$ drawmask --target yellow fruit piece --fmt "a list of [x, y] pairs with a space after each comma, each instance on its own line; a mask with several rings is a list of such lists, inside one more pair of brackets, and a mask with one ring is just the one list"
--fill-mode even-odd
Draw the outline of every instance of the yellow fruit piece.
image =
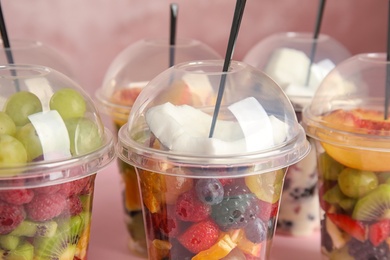
[[219, 239], [217, 243], [212, 246], [208, 249], [200, 252], [191, 259], [194, 260], [205, 260], [216, 259], [220, 259], [224, 257], [230, 253], [236, 246], [237, 244], [233, 242], [229, 235], [230, 234], [225, 234]]
[[283, 186], [284, 175], [285, 173], [285, 169], [281, 169], [279, 170], [265, 173], [261, 174], [253, 175], [245, 177], [245, 182], [250, 191], [256, 195], [259, 199], [273, 204], [277, 202], [280, 198]]
[[[76, 247], [75, 257], [76, 256], [81, 259], [85, 259], [87, 255], [87, 251], [90, 238], [90, 225], [87, 225], [82, 233]], [[72, 258], [73, 260], [73, 255]]]
[[[318, 136], [324, 149], [333, 159], [346, 166], [351, 168], [368, 171], [390, 171], [390, 165], [384, 162], [390, 161], [390, 144], [380, 138], [389, 135], [388, 130], [390, 127], [390, 120], [384, 120], [382, 112], [371, 110], [356, 109], [351, 111], [337, 110], [323, 117], [322, 122], [325, 128], [319, 128], [308, 126], [308, 133]], [[339, 143], [343, 144], [343, 146], [336, 145]], [[340, 132], [334, 130], [339, 130]]]
[[162, 240], [156, 239], [154, 239], [151, 243], [150, 247], [149, 248], [149, 259], [162, 259], [168, 256], [171, 248], [172, 248], [172, 244], [170, 242]]
[[137, 170], [139, 171], [140, 183], [142, 192], [142, 196], [143, 202], [148, 209], [152, 213], [156, 213], [159, 211], [162, 201], [162, 196], [165, 191], [165, 183], [163, 178], [161, 174], [148, 171], [140, 169]]
[[134, 167], [128, 164], [123, 164], [122, 175], [122, 180], [124, 181], [125, 187], [124, 191], [125, 193], [125, 206], [127, 210], [131, 211], [136, 210], [140, 210], [141, 208], [141, 203], [137, 177]]
[[262, 242], [257, 244], [250, 241], [245, 237], [242, 237], [238, 243], [237, 246], [240, 250], [246, 254], [249, 254], [259, 258], [261, 250], [262, 246]]

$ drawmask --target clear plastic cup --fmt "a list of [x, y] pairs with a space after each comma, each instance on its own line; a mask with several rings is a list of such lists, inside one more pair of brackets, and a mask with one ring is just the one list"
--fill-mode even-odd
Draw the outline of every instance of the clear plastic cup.
[[63, 74], [47, 67], [35, 65], [1, 65], [0, 70], [0, 235], [0, 253], [10, 259], [77, 259], [86, 260], [89, 240], [94, 184], [97, 172], [110, 163], [115, 157], [113, 135], [103, 127], [98, 113], [90, 97], [75, 83]]
[[[221, 57], [217, 53], [205, 44], [199, 41], [192, 39], [178, 39], [174, 47], [170, 46], [168, 39], [143, 39], [130, 45], [120, 53], [112, 62], [106, 74], [101, 88], [96, 92], [96, 96], [105, 114], [107, 114], [115, 125], [115, 130], [119, 130], [120, 127], [126, 123], [131, 109], [142, 88], [152, 79], [170, 66], [171, 59], [176, 63], [193, 60], [206, 59], [218, 59]], [[129, 246], [131, 251], [139, 255], [143, 256], [147, 255], [143, 221], [140, 200], [136, 175], [134, 168], [128, 164], [118, 160], [119, 169], [123, 182], [123, 197], [125, 213], [125, 220], [129, 235]], [[185, 91], [179, 85], [176, 91]]]
[[[118, 151], [120, 159], [135, 167], [140, 187], [149, 255], [149, 259], [228, 259], [232, 257], [256, 259], [268, 259], [274, 233], [285, 173], [288, 166], [302, 159], [310, 149], [303, 130], [297, 121], [292, 105], [278, 85], [264, 73], [242, 62], [232, 61], [229, 67], [229, 72], [223, 73], [223, 60], [184, 62], [162, 72], [145, 87], [134, 104], [127, 123], [119, 130]], [[210, 139], [209, 132], [220, 82], [225, 82], [223, 97], [215, 127]], [[175, 91], [179, 85], [187, 91], [181, 92]]]
[[[325, 34], [320, 34], [317, 40], [313, 40], [313, 33], [305, 32], [288, 32], [274, 34], [257, 43], [244, 57], [244, 61], [264, 71], [282, 87], [293, 105], [299, 121], [301, 121], [302, 108], [309, 104], [316, 90], [323, 79], [337, 64], [351, 56], [348, 50], [334, 38]], [[277, 234], [296, 236], [310, 236], [320, 228], [318, 195], [315, 151], [311, 148], [311, 153], [296, 165], [289, 167], [286, 177], [286, 182], [282, 196], [277, 228]]]
[[10, 44], [11, 48], [4, 48], [2, 43], [0, 49], [0, 60], [1, 64], [10, 64], [8, 56], [10, 51], [11, 52], [14, 64], [28, 64], [45, 66], [56, 70], [75, 80], [76, 76], [73, 70], [68, 62], [64, 56], [60, 52], [53, 48], [41, 42], [36, 40], [24, 39], [11, 39]]
[[339, 64], [324, 80], [313, 99], [312, 103], [303, 112], [303, 123], [307, 134], [315, 140], [315, 148], [318, 164], [318, 176], [321, 211], [321, 242], [323, 255], [330, 259], [385, 259], [390, 257], [388, 218], [390, 194], [389, 177], [390, 167], [388, 163], [390, 156], [390, 144], [389, 119], [385, 119], [385, 108], [386, 82], [389, 83], [389, 64], [384, 53], [373, 53], [356, 55]]

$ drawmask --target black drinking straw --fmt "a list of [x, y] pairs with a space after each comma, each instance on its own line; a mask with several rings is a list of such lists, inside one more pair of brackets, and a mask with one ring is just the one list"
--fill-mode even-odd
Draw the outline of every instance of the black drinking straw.
[[311, 69], [316, 51], [317, 46], [317, 42], [320, 32], [323, 14], [324, 12], [326, 1], [327, 0], [320, 0], [320, 2], [317, 14], [315, 26], [314, 30], [313, 41], [310, 54], [310, 61], [307, 74], [306, 79], [305, 85], [308, 86], [311, 74]]
[[169, 61], [169, 67], [173, 66], [174, 65], [175, 55], [176, 34], [177, 22], [178, 9], [178, 5], [174, 3], [173, 3], [171, 4], [170, 5], [170, 42]]
[[[227, 72], [230, 65], [230, 62], [232, 58], [236, 41], [244, 11], [246, 2], [246, 0], [237, 0], [234, 15], [231, 29], [228, 44], [224, 62], [223, 67], [223, 72]], [[209, 134], [210, 139], [213, 135], [214, 131], [216, 122], [218, 116], [223, 95], [225, 87], [226, 77], [226, 73], [223, 73], [221, 79], [220, 83], [216, 102], [213, 116]]]
[[[8, 64], [14, 64], [14, 60], [13, 57], [9, 40], [6, 28], [5, 21], [1, 5], [1, 0], [0, 3], [0, 31], [6, 56]], [[15, 86], [17, 91], [21, 90], [20, 89], [19, 86], [18, 81], [15, 81], [16, 85]], [[16, 74], [15, 70], [11, 70], [11, 74], [12, 76], [16, 76]]]
[[385, 99], [384, 116], [384, 120], [387, 120], [388, 118], [388, 107], [389, 103], [390, 85], [390, 0], [389, 0], [388, 5], [388, 18], [387, 45], [387, 49], [386, 62], [387, 60], [386, 69], [386, 78], [385, 95]]

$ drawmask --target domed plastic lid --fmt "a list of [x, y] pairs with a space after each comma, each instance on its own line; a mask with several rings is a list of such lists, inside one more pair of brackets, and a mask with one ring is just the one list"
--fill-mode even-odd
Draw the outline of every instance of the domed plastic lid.
[[333, 38], [325, 34], [320, 34], [317, 40], [314, 40], [312, 33], [304, 32], [289, 32], [274, 34], [257, 43], [246, 55], [243, 60], [257, 68], [261, 69], [277, 82], [282, 88], [290, 99], [297, 112], [309, 104], [316, 90], [323, 79], [337, 64], [351, 56], [349, 52], [343, 45]]
[[114, 148], [113, 137], [103, 126], [96, 108], [88, 95], [74, 82], [64, 75], [52, 69], [36, 65], [8, 65], [0, 67], [0, 188], [13, 186], [5, 180], [9, 180], [16, 185], [15, 179], [22, 179], [25, 186], [42, 186], [71, 180], [95, 173], [110, 162], [114, 157]]
[[[199, 61], [179, 64], [165, 71], [152, 80], [143, 90], [134, 104], [130, 114], [128, 123], [119, 130], [119, 154], [123, 160], [138, 167], [153, 167], [142, 165], [142, 158], [163, 162], [204, 165], [254, 165], [258, 171], [268, 171], [285, 167], [298, 161], [304, 157], [309, 149], [303, 129], [297, 121], [292, 105], [279, 86], [265, 74], [249, 65], [241, 62], [232, 61], [228, 73], [222, 73], [223, 67], [223, 61]], [[223, 97], [214, 130], [209, 138], [215, 105], [220, 85], [224, 86]]]
[[162, 72], [170, 67], [170, 63], [177, 64], [185, 61], [215, 59], [221, 59], [220, 55], [207, 45], [199, 41], [191, 39], [178, 39], [174, 47], [170, 46], [168, 39], [144, 39], [130, 45], [120, 53], [117, 56], [110, 65], [103, 81], [102, 87], [95, 93], [98, 100], [103, 106], [105, 112], [113, 116], [113, 118], [121, 123], [126, 123], [130, 109], [142, 88], [152, 79]]
[[[386, 83], [390, 74], [386, 73], [389, 64], [386, 60], [386, 54], [360, 54], [352, 57], [339, 64], [323, 81], [317, 91], [310, 105], [303, 112], [303, 123], [308, 135], [321, 141], [328, 153], [338, 161], [353, 168], [371, 170], [390, 170], [384, 162], [390, 159], [390, 121], [385, 114], [386, 103], [385, 99], [386, 91]], [[362, 165], [365, 161], [369, 161], [372, 155], [372, 165]]]

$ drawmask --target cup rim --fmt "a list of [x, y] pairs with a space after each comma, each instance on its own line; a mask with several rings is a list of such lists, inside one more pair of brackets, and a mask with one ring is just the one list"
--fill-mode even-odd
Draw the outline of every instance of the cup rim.
[[[95, 174], [110, 164], [115, 158], [115, 142], [112, 133], [105, 127], [104, 132], [103, 144], [98, 149], [86, 154], [72, 157], [68, 159], [62, 160], [38, 161], [11, 167], [3, 166], [5, 167], [0, 168], [0, 190], [14, 188], [27, 188], [46, 186], [67, 182]], [[18, 174], [4, 175], [8, 172], [13, 172]], [[24, 180], [23, 184], [19, 184], [18, 180]]]

